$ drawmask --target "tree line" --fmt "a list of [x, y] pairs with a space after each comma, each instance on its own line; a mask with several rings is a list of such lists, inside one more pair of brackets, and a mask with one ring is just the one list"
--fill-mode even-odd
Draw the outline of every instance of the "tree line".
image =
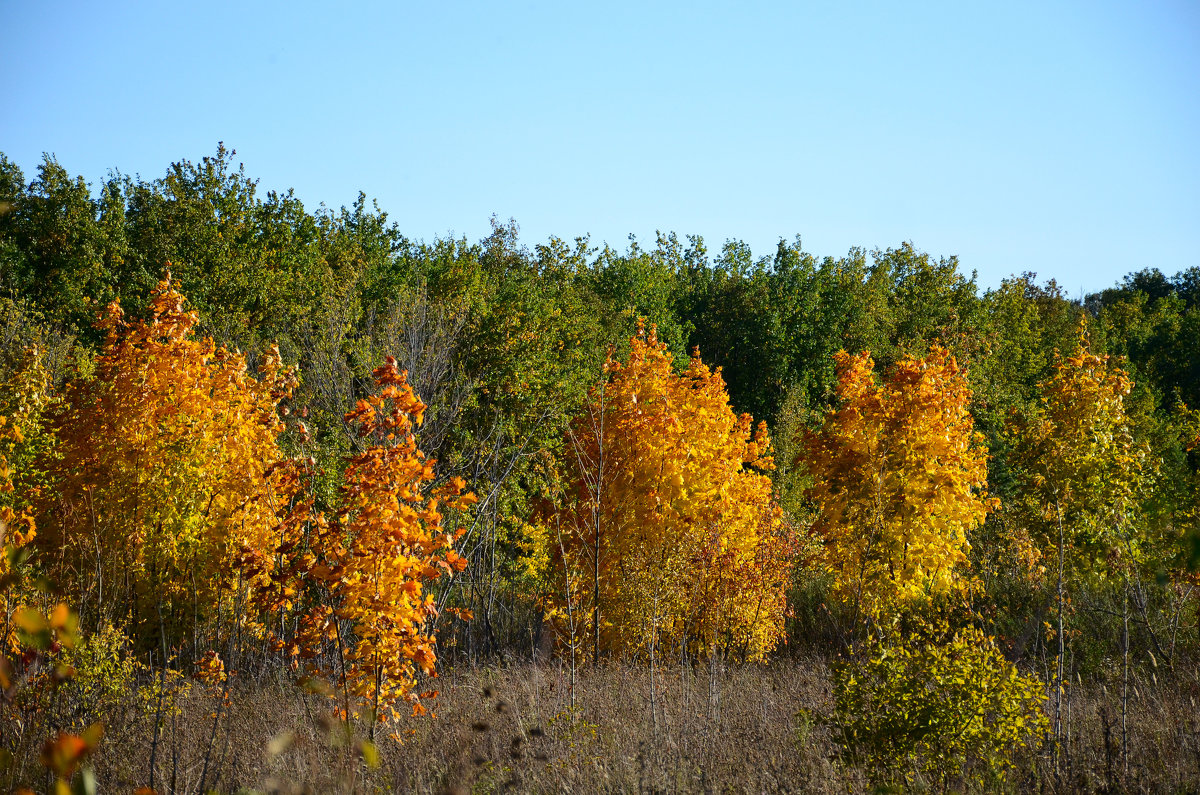
[[[342, 721], [387, 726], [405, 701], [419, 712], [436, 664], [559, 654], [574, 666], [627, 657], [651, 664], [770, 659], [792, 649], [839, 655], [834, 718], [849, 754], [887, 775], [982, 756], [989, 775], [1001, 775], [1016, 738], [1060, 735], [1065, 682], [1120, 660], [1123, 667], [1174, 662], [1200, 648], [1195, 576], [1200, 554], [1200, 271], [1143, 270], [1080, 302], [1027, 272], [982, 291], [954, 257], [936, 259], [910, 245], [819, 258], [784, 238], [767, 257], [734, 240], [711, 253], [701, 237], [662, 234], [619, 251], [583, 238], [524, 244], [514, 223], [495, 221], [486, 239], [412, 240], [373, 202], [308, 211], [292, 193], [264, 195], [223, 145], [213, 157], [173, 164], [160, 180], [112, 176], [97, 191], [47, 156], [31, 181], [0, 154], [0, 516], [5, 528], [6, 648], [24, 655], [4, 675], [27, 719], [52, 701], [34, 682], [76, 689], [74, 713], [50, 722], [83, 730], [121, 678], [149, 680], [159, 706], [187, 676], [228, 696], [229, 674], [292, 668], [336, 701]], [[59, 740], [65, 779], [94, 742]], [[947, 696], [936, 715], [911, 700], [933, 684]], [[960, 686], [964, 677], [992, 681], [987, 693]]]

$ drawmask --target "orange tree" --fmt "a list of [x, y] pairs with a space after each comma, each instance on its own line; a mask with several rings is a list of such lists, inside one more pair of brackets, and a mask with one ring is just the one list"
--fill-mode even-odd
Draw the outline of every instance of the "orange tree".
[[197, 315], [184, 309], [184, 298], [166, 276], [154, 290], [148, 320], [128, 322], [115, 301], [102, 315], [100, 326], [107, 335], [92, 378], [78, 376], [67, 386], [62, 407], [52, 414], [59, 441], [59, 456], [51, 463], [59, 494], [41, 505], [45, 530], [38, 538], [54, 579], [78, 598], [81, 617], [90, 626], [123, 621], [146, 648], [165, 647], [185, 638], [198, 644], [205, 622], [221, 611], [229, 618], [245, 595], [233, 563], [240, 548], [273, 548], [272, 532], [282, 499], [268, 471], [281, 456], [276, 440], [283, 427], [276, 409], [295, 383], [273, 348], [262, 356], [257, 379], [248, 370], [244, 356], [193, 338]]
[[[257, 606], [269, 615], [280, 615], [280, 646], [296, 657], [317, 661], [316, 668], [334, 680], [344, 719], [365, 715], [372, 725], [397, 718], [396, 704], [410, 701], [416, 714], [425, 711], [417, 699], [435, 692], [414, 693], [417, 674], [435, 675], [436, 654], [429, 626], [437, 613], [429, 584], [444, 573], [463, 571], [467, 561], [453, 548], [462, 531], [446, 526], [444, 512], [461, 512], [476, 500], [457, 476], [431, 489], [435, 462], [419, 451], [414, 433], [426, 409], [391, 356], [372, 373], [380, 391], [363, 399], [345, 417], [368, 445], [348, 462], [338, 514], [333, 522], [314, 510], [312, 499], [296, 499], [277, 528], [279, 546], [272, 549], [245, 550], [240, 562], [254, 588]], [[298, 494], [312, 462], [296, 461], [279, 467]], [[332, 667], [322, 667], [320, 658], [334, 660]], [[297, 627], [289, 637], [287, 627]]]
[[969, 546], [968, 535], [998, 504], [986, 494], [986, 453], [968, 410], [971, 394], [965, 374], [946, 349], [935, 345], [925, 359], [904, 359], [895, 366], [883, 384], [876, 380], [870, 355], [837, 353], [839, 406], [828, 414], [820, 431], [808, 434], [804, 461], [814, 481], [808, 493], [818, 509], [813, 531], [823, 542], [822, 562], [834, 576], [834, 592], [854, 610], [855, 619], [922, 603], [961, 590]]
[[565, 585], [554, 614], [570, 618], [571, 643], [578, 649], [590, 645], [592, 654], [654, 654], [656, 648], [682, 645], [692, 653], [706, 655], [721, 649], [756, 659], [772, 649], [782, 636], [794, 544], [791, 531], [772, 495], [770, 441], [763, 423], [755, 431], [751, 417], [732, 412], [723, 379], [694, 355], [682, 375], [673, 373], [672, 358], [653, 327], [633, 338], [627, 363], [608, 357], [604, 381], [593, 389], [584, 412], [570, 425], [562, 491], [542, 520]]

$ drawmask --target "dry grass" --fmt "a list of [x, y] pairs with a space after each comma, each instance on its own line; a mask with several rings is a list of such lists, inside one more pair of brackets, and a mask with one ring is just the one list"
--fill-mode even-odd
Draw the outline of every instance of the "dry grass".
[[[207, 788], [287, 792], [664, 792], [840, 792], [869, 790], [863, 772], [844, 765], [817, 716], [829, 710], [828, 670], [823, 660], [805, 659], [723, 669], [674, 667], [659, 671], [652, 684], [646, 668], [614, 665], [579, 671], [572, 708], [568, 673], [558, 662], [445, 671], [433, 718], [407, 718], [398, 729], [402, 742], [378, 737], [379, 768], [369, 770], [353, 745], [337, 744], [327, 716], [330, 703], [322, 696], [305, 695], [287, 680], [266, 680], [236, 689], [208, 754]], [[1022, 755], [1006, 787], [1012, 791], [1196, 791], [1200, 784], [1200, 714], [1194, 704], [1200, 689], [1194, 672], [1174, 678], [1158, 672], [1137, 679], [1130, 699], [1128, 771], [1120, 752], [1120, 687], [1098, 683], [1076, 687], [1070, 705], [1070, 738], [1056, 777], [1049, 755]], [[212, 727], [213, 698], [195, 692], [182, 702], [179, 715], [165, 718], [156, 760], [158, 792], [197, 792]], [[103, 791], [125, 791], [147, 784], [154, 717], [130, 706], [113, 719], [96, 767]]]

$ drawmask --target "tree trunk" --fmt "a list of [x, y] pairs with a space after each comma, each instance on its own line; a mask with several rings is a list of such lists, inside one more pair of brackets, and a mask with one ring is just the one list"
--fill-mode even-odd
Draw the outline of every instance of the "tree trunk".
[[1123, 596], [1123, 624], [1122, 641], [1123, 663], [1121, 719], [1121, 731], [1122, 735], [1121, 744], [1123, 775], [1128, 776], [1128, 745], [1127, 722], [1129, 679], [1129, 592], [1128, 577], [1124, 581]]
[[1063, 609], [1064, 597], [1064, 533], [1061, 506], [1056, 504], [1058, 519], [1058, 560], [1057, 583], [1057, 644], [1056, 677], [1054, 685], [1055, 702], [1054, 725], [1053, 729], [1055, 746], [1053, 750], [1056, 776], [1060, 772], [1058, 747], [1062, 734], [1063, 663], [1065, 648]]

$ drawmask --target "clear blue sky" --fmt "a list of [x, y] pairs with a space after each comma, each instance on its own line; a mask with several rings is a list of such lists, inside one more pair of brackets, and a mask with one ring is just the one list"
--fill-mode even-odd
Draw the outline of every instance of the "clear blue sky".
[[1169, 273], [1200, 264], [1200, 4], [1192, 2], [954, 3], [479, 3], [100, 3], [0, 0], [0, 149], [32, 176], [44, 150], [95, 185], [111, 168], [156, 179], [174, 159], [200, 159], [224, 140], [265, 190], [293, 187], [308, 206], [349, 204], [362, 189], [413, 237], [485, 234], [491, 214], [517, 219], [526, 242], [585, 234], [623, 248], [629, 232], [652, 241], [655, 229], [703, 234], [712, 250], [728, 237], [744, 238], [759, 255], [798, 233], [812, 253], [840, 255], [852, 246], [885, 247], [907, 240], [936, 255], [957, 254], [987, 287], [1009, 273], [1030, 270], [1058, 279], [1073, 295], [1107, 286], [1131, 270], [1154, 265]]

